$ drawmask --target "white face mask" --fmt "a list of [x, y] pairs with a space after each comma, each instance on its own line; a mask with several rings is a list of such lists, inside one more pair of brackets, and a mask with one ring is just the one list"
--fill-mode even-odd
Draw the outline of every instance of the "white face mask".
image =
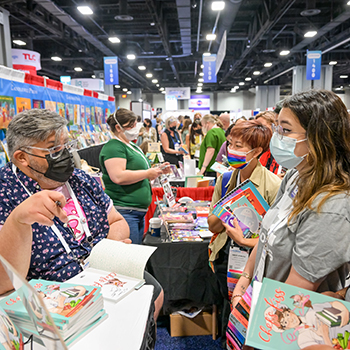
[[135, 127], [129, 130], [125, 130], [125, 129], [121, 127], [122, 131], [123, 131], [126, 138], [130, 141], [137, 139], [139, 134], [140, 129], [138, 125], [135, 126]]

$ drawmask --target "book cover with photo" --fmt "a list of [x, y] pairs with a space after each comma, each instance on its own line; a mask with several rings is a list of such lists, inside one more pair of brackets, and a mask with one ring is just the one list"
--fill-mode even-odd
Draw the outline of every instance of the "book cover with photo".
[[12, 321], [4, 310], [0, 306], [0, 349], [7, 349], [20, 350], [24, 349], [23, 345], [23, 336], [21, 332], [17, 326]]
[[7, 128], [9, 123], [12, 119], [15, 114], [15, 111], [14, 98], [10, 96], [0, 96], [0, 128]]
[[350, 303], [321, 294], [265, 278], [264, 278], [256, 305], [252, 311], [247, 334], [246, 344], [253, 347], [264, 350], [276, 349], [301, 349], [307, 346], [324, 344], [328, 344], [337, 349], [348, 349], [350, 345], [349, 338], [350, 332], [349, 317]]

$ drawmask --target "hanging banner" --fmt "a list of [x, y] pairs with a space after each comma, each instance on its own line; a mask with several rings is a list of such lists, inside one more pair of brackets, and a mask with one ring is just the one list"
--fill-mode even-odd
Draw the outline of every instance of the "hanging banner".
[[203, 54], [202, 58], [204, 67], [203, 69], [204, 77], [203, 75], [204, 83], [215, 83], [217, 82], [217, 78], [215, 73], [216, 71], [216, 54], [212, 54], [209, 56], [204, 56]]
[[191, 109], [195, 112], [197, 112], [197, 111], [203, 114], [203, 115], [209, 113], [210, 111], [210, 95], [192, 95], [190, 100], [189, 101], [189, 109]]
[[165, 109], [168, 111], [176, 111], [178, 108], [178, 104], [176, 96], [172, 95], [166, 95], [165, 98]]
[[219, 48], [217, 54], [216, 63], [216, 67], [215, 74], [217, 75], [220, 69], [226, 55], [227, 36], [227, 31], [225, 30], [221, 40]]
[[71, 85], [80, 87], [86, 89], [96, 91], [104, 91], [104, 81], [101, 79], [84, 78], [80, 79], [72, 79], [71, 81]]
[[11, 50], [12, 54], [12, 60], [13, 68], [16, 69], [24, 71], [28, 73], [36, 75], [36, 71], [41, 69], [40, 54], [40, 53], [34, 51], [21, 49], [13, 49]]
[[306, 73], [306, 79], [309, 80], [320, 80], [321, 70], [322, 51], [307, 51]]
[[190, 99], [190, 87], [178, 87], [174, 88], [165, 88], [166, 94], [167, 95], [171, 95], [175, 96], [178, 100], [181, 100]]
[[110, 85], [119, 84], [118, 65], [118, 57], [104, 57], [104, 75], [105, 83], [106, 85]]

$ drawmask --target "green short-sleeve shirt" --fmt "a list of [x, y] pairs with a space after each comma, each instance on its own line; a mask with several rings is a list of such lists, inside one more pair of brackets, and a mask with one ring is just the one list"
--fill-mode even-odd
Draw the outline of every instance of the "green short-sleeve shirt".
[[207, 171], [211, 171], [210, 169], [211, 167], [214, 163], [218, 153], [222, 145], [226, 140], [225, 133], [223, 129], [219, 128], [211, 128], [213, 129], [209, 130], [204, 139], [201, 145], [200, 150], [199, 164], [198, 165], [199, 169], [201, 169], [204, 161], [206, 152], [208, 148], [214, 148], [215, 152], [208, 166], [207, 167]]
[[136, 183], [128, 185], [118, 185], [111, 180], [106, 169], [104, 162], [109, 159], [114, 158], [121, 158], [126, 159], [126, 170], [146, 170], [150, 167], [148, 161], [141, 153], [143, 152], [132, 142], [129, 143], [130, 147], [124, 143], [116, 139], [111, 139], [105, 144], [100, 153], [99, 159], [103, 175], [102, 178], [105, 185], [105, 191], [113, 201], [114, 205], [120, 207], [147, 209], [152, 200], [151, 187], [148, 179], [145, 179]]

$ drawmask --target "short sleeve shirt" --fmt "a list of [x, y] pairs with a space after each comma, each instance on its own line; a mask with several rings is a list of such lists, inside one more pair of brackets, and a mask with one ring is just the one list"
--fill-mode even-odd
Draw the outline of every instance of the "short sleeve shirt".
[[[81, 271], [80, 265], [67, 255], [66, 251], [58, 238], [50, 227], [36, 223], [32, 225], [33, 237], [31, 257], [30, 265], [27, 278], [40, 278], [48, 280], [64, 281], [72, 277]], [[107, 217], [111, 201], [98, 182], [81, 170], [75, 169], [72, 176], [68, 181], [86, 217], [87, 221], [93, 240], [93, 245], [97, 244], [100, 240], [107, 237], [109, 230], [108, 218]], [[41, 191], [39, 184], [19, 170], [17, 172], [18, 180], [11, 168], [13, 163], [9, 163], [0, 169], [0, 225], [4, 225], [7, 218], [16, 207], [29, 197], [19, 180], [24, 184], [30, 193], [34, 194]], [[70, 231], [59, 219], [55, 218], [54, 223], [77, 258], [85, 257], [90, 254], [91, 249], [90, 245], [85, 240], [77, 241]]]
[[223, 155], [227, 156], [226, 149], [227, 145], [227, 141], [225, 141], [222, 145], [216, 157], [216, 162], [223, 162]]
[[105, 191], [113, 201], [114, 205], [118, 207], [147, 209], [152, 200], [151, 188], [148, 178], [132, 184], [126, 185], [119, 185], [113, 182], [110, 178], [104, 163], [107, 159], [118, 158], [126, 159], [126, 170], [147, 170], [149, 166], [148, 160], [141, 154], [142, 152], [135, 144], [129, 143], [130, 147], [124, 143], [116, 139], [112, 139], [105, 144], [100, 153], [100, 162], [103, 175], [103, 179], [105, 186]]
[[[286, 174], [283, 180], [275, 202], [264, 218], [261, 227], [255, 265], [255, 274], [265, 246], [267, 252], [263, 276], [283, 282], [287, 279], [293, 265], [297, 273], [312, 283], [322, 281], [317, 291], [322, 292], [326, 290], [337, 291], [344, 287], [346, 277], [349, 271], [350, 251], [350, 197], [345, 193], [336, 195], [328, 198], [321, 208], [320, 212], [306, 208], [289, 223], [285, 220], [270, 233], [269, 229], [274, 226], [281, 217], [291, 212], [293, 206], [282, 214], [280, 209], [281, 205], [286, 198], [295, 196], [296, 186], [293, 181], [289, 182], [297, 170], [292, 170]], [[312, 205], [315, 209], [324, 195], [319, 195]]]

